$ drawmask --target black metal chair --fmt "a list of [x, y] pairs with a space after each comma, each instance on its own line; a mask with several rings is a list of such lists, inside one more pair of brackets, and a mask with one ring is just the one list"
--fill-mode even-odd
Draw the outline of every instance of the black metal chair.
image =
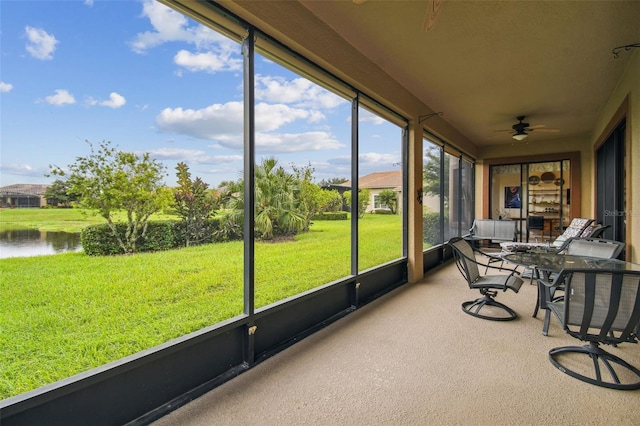
[[[482, 296], [475, 300], [462, 303], [463, 311], [470, 315], [489, 320], [504, 321], [516, 319], [517, 315], [511, 308], [495, 300], [499, 290], [505, 291], [511, 290], [517, 293], [523, 282], [521, 278], [515, 275], [516, 270], [502, 267], [497, 267], [477, 261], [474, 250], [470, 243], [462, 238], [453, 238], [448, 243], [453, 252], [457, 267], [468, 283], [470, 288], [479, 290]], [[481, 275], [478, 266], [503, 270], [512, 271], [508, 274], [506, 273], [495, 275]]]
[[[616, 345], [626, 342], [637, 343], [640, 329], [640, 271], [576, 270], [559, 274], [565, 285], [565, 294], [563, 300], [549, 303], [548, 307], [559, 320], [568, 334], [589, 344], [582, 346], [570, 346], [553, 348], [549, 352], [549, 358], [552, 364], [561, 371], [582, 381], [607, 388], [626, 390], [640, 389], [640, 370], [619, 357], [601, 349], [600, 344]], [[577, 362], [575, 354], [588, 356], [583, 366]]]
[[[624, 248], [626, 244], [618, 241], [595, 238], [572, 238], [567, 240], [558, 253], [576, 256], [581, 256], [602, 259], [613, 259], [617, 258]], [[558, 299], [554, 295], [556, 291], [564, 291], [564, 285], [557, 273], [552, 273], [546, 278], [546, 274], [537, 272], [538, 279], [546, 280], [547, 282], [543, 284], [550, 288], [553, 282], [553, 287], [550, 291], [551, 298]], [[547, 310], [543, 327], [543, 335], [547, 335], [550, 321], [550, 312]], [[539, 307], [539, 302], [535, 305], [533, 317], [537, 316]]]
[[[544, 238], [544, 231], [545, 227], [544, 220], [544, 216], [529, 215], [527, 219], [527, 230], [530, 237], [533, 233], [535, 238], [537, 242], [539, 238]], [[531, 232], [533, 231], [539, 231], [537, 232]]]

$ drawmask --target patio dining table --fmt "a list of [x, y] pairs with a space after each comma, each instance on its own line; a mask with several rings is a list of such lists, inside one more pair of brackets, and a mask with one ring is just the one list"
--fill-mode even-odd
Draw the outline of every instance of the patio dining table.
[[[606, 271], [618, 271], [625, 270], [640, 271], [640, 264], [614, 259], [607, 259], [560, 254], [553, 252], [546, 252], [529, 251], [525, 252], [519, 252], [502, 255], [502, 258], [507, 262], [533, 270], [533, 278], [536, 279], [538, 287], [538, 299], [533, 316], [536, 317], [538, 309], [548, 309], [546, 304], [551, 301], [553, 293], [553, 289], [543, 283], [537, 278], [542, 278], [545, 282], [550, 282], [550, 277], [552, 273], [558, 273], [565, 271], [590, 269]], [[546, 335], [548, 324], [545, 323], [543, 334]], [[548, 321], [548, 316], [544, 321]]]

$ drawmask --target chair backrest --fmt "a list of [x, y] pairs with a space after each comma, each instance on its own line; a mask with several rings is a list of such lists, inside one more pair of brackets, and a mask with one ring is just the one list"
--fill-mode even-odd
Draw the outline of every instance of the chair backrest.
[[495, 238], [493, 239], [499, 240], [516, 241], [517, 235], [517, 222], [510, 220], [499, 220], [494, 222], [494, 227], [495, 225], [494, 234]]
[[565, 279], [564, 312], [563, 326], [569, 334], [584, 341], [591, 341], [609, 344], [617, 344], [625, 341], [634, 342], [638, 338], [635, 334], [640, 326], [640, 271], [575, 270], [568, 273]]
[[471, 284], [477, 280], [480, 276], [478, 266], [475, 260], [475, 253], [470, 243], [462, 238], [456, 237], [449, 240], [448, 245], [452, 248], [454, 257], [458, 268], [469, 284]]
[[568, 243], [564, 251], [567, 255], [583, 256], [607, 259], [615, 259], [622, 251], [624, 247], [624, 243], [616, 241], [596, 238], [572, 238]]
[[564, 232], [553, 241], [552, 245], [557, 248], [561, 247], [564, 243], [564, 242], [570, 238], [580, 237], [584, 231], [593, 221], [593, 219], [583, 218], [574, 218]]
[[593, 222], [585, 228], [579, 236], [579, 237], [584, 238], [592, 237], [595, 238], [599, 238], [604, 231], [611, 226], [609, 225], [605, 226], [599, 223]]
[[527, 223], [528, 229], [535, 230], [544, 230], [544, 216], [529, 215], [527, 219]]
[[475, 219], [470, 230], [471, 236], [475, 239], [481, 239], [505, 241], [516, 241], [517, 233], [517, 222], [510, 220], [480, 219]]

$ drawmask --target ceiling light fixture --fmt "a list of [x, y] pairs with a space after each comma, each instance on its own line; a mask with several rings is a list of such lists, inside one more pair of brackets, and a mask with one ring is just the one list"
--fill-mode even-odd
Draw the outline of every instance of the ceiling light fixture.
[[528, 134], [523, 131], [518, 131], [512, 136], [514, 140], [521, 141], [527, 138]]

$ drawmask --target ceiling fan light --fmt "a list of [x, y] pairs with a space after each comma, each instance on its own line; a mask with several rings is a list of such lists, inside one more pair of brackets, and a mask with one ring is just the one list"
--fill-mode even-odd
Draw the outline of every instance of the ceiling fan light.
[[528, 134], [523, 132], [518, 132], [512, 136], [514, 140], [520, 141], [525, 140], [523, 139], [527, 138]]

